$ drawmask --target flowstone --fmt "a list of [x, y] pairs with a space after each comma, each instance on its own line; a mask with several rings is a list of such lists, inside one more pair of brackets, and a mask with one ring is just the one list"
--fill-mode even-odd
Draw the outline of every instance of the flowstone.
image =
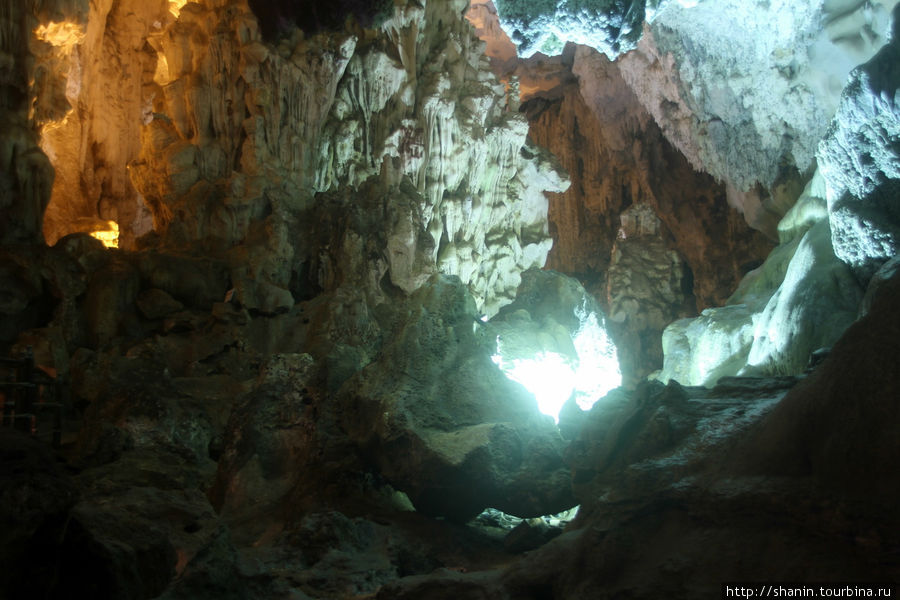
[[768, 375], [799, 374], [806, 368], [811, 354], [817, 349], [831, 346], [855, 319], [863, 292], [846, 264], [837, 258], [832, 248], [823, 178], [817, 173], [794, 206], [778, 225], [781, 242], [760, 267], [747, 274], [725, 306], [705, 310], [698, 318], [675, 321], [663, 332], [664, 367], [657, 377], [663, 381], [674, 379], [685, 385], [713, 385], [721, 376], [741, 374], [763, 374]]

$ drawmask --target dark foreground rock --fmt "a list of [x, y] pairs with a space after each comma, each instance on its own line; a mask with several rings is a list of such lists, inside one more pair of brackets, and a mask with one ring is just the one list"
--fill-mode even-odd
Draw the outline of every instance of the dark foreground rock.
[[713, 390], [656, 384], [640, 386], [632, 395], [614, 391], [594, 407], [569, 453], [575, 491], [582, 508], [567, 532], [501, 570], [470, 574], [448, 573], [406, 578], [381, 589], [378, 598], [684, 598], [717, 597], [724, 581], [891, 581], [900, 576], [900, 523], [893, 505], [898, 493], [895, 458], [900, 452], [896, 430], [900, 420], [898, 363], [900, 277], [884, 283], [867, 317], [853, 325], [820, 365], [803, 379], [727, 378]]

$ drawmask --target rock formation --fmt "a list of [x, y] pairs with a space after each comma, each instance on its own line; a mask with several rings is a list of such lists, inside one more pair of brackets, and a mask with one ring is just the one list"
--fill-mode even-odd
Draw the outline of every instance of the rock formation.
[[892, 193], [897, 184], [896, 153], [890, 140], [897, 140], [898, 115], [889, 100], [884, 104], [884, 89], [894, 87], [898, 78], [894, 59], [898, 42], [895, 37], [873, 59], [854, 70], [830, 130], [818, 148], [820, 167], [799, 199], [778, 225], [781, 244], [760, 268], [746, 277], [724, 309], [711, 309], [695, 321], [674, 322], [663, 336], [668, 363], [659, 376], [693, 384], [711, 384], [720, 376], [741, 373], [798, 373], [817, 349], [830, 347], [856, 317], [867, 284], [880, 265], [894, 255], [895, 210]]
[[900, 137], [900, 115], [896, 93], [898, 74], [897, 60], [900, 55], [900, 26], [895, 8], [892, 41], [870, 60], [852, 72], [831, 127], [819, 146], [817, 155], [826, 183], [826, 193], [833, 246], [838, 257], [851, 266], [862, 284], [866, 284], [877, 268], [897, 253], [899, 222], [896, 203], [900, 170], [897, 142]]
[[[675, 318], [695, 314], [695, 310], [723, 304], [743, 275], [763, 259], [771, 247], [763, 234], [749, 228], [736, 210], [727, 205], [726, 190], [706, 174], [696, 172], [672, 146], [621, 76], [619, 66], [592, 49], [571, 47], [563, 57], [562, 84], [553, 91], [540, 93], [523, 105], [534, 141], [551, 149], [569, 173], [572, 184], [566, 192], [551, 195], [549, 216], [556, 242], [548, 257], [548, 267], [579, 276], [607, 305], [615, 323], [613, 333], [619, 343], [626, 381], [634, 381], [663, 366], [659, 337], [663, 328]], [[649, 274], [646, 268], [631, 258], [643, 252], [636, 237], [642, 237], [652, 249], [664, 288], [628, 284]], [[662, 222], [652, 233], [632, 231], [622, 220], [625, 213], [641, 205]], [[664, 313], [648, 321], [636, 317], [642, 309], [620, 311], [623, 294], [649, 306], [664, 307]], [[626, 239], [617, 241], [625, 231]]]
[[[559, 54], [566, 40], [593, 47], [613, 59], [620, 57], [621, 74], [671, 142], [696, 169], [706, 171], [728, 186], [730, 203], [743, 211], [749, 223], [774, 237], [774, 227], [795, 198], [813, 168], [816, 148], [836, 110], [849, 70], [873, 56], [889, 37], [890, 13], [896, 2], [816, 2], [800, 5], [782, 1], [766, 7], [737, 0], [727, 1], [536, 3], [507, 0], [498, 3], [501, 22], [523, 51]], [[769, 100], [781, 97], [776, 111]], [[709, 22], [719, 22], [715, 31], [709, 30]]]
[[881, 459], [898, 451], [896, 438], [884, 424], [898, 422], [896, 353], [898, 278], [894, 277], [873, 306], [877, 312], [852, 325], [822, 364], [798, 384], [793, 378], [725, 378], [713, 389], [647, 384], [631, 394], [613, 392], [593, 407], [577, 441], [570, 448], [574, 487], [582, 508], [567, 532], [507, 567], [469, 574], [441, 573], [404, 579], [383, 588], [378, 598], [479, 598], [672, 597], [692, 598], [719, 595], [724, 581], [834, 581], [837, 577], [856, 582], [895, 577], [899, 566], [889, 556], [897, 542], [897, 522], [891, 503], [897, 487], [896, 466]]
[[35, 59], [31, 48], [32, 42], [31, 30], [38, 26], [37, 3], [29, 1], [7, 6], [0, 18], [0, 98], [0, 209], [3, 213], [0, 222], [0, 245], [40, 242], [44, 239], [41, 233], [43, 215], [49, 201], [54, 178], [53, 170], [45, 154], [40, 150], [29, 112], [32, 94], [31, 69]]
[[[613, 58], [634, 48], [641, 35], [642, 26], [645, 20], [651, 21], [655, 15], [669, 4], [671, 0], [648, 0], [619, 2], [607, 0], [581, 2], [566, 0], [556, 3], [543, 2], [537, 3], [520, 0], [497, 0], [497, 4], [501, 15], [501, 22], [519, 48], [520, 55], [527, 57], [539, 51], [548, 54], [557, 54], [568, 41], [595, 48]], [[696, 4], [691, 0], [678, 0], [688, 5]]]
[[[560, 57], [520, 59], [475, 37], [499, 34], [487, 1], [467, 21], [465, 0], [264, 2], [255, 0], [44, 0], [2, 4], [0, 11], [0, 543], [1, 597], [115, 599], [704, 597], [718, 594], [723, 580], [894, 581], [897, 575], [897, 341], [898, 337], [896, 31], [886, 46], [889, 2], [739, 3], [735, 1], [498, 3], [503, 23], [521, 21], [517, 40], [563, 47]], [[563, 44], [566, 29], [591, 24], [596, 48]], [[830, 59], [827, 75], [840, 77], [862, 61], [839, 100], [833, 80], [812, 74]], [[733, 26], [730, 47], [707, 21], [718, 6]], [[543, 32], [524, 28], [531, 8], [541, 8]], [[547, 387], [563, 406], [542, 415]], [[771, 35], [752, 38], [774, 16]]]
[[[407, 197], [389, 210], [390, 229], [377, 244], [384, 244], [390, 283], [410, 293], [433, 271], [459, 275], [470, 287], [484, 313], [492, 314], [515, 294], [517, 271], [542, 265], [550, 244], [546, 231], [544, 190], [562, 190], [566, 184], [547, 158], [535, 149], [521, 153], [528, 127], [521, 116], [508, 110], [506, 93], [485, 69], [482, 45], [458, 17], [465, 4], [405, 6], [380, 24], [381, 38], [357, 29], [303, 33], [297, 28], [265, 45], [255, 18], [246, 3], [191, 3], [179, 7], [156, 4], [93, 4], [83, 34], [55, 44], [67, 44], [68, 70], [54, 75], [63, 79], [76, 107], [45, 125], [44, 147], [61, 162], [60, 179], [45, 224], [51, 243], [70, 230], [73, 217], [100, 217], [118, 222], [124, 247], [130, 248], [151, 222], [157, 245], [180, 249], [200, 243], [234, 266], [232, 277], [240, 301], [269, 311], [290, 306], [289, 282], [320, 258], [313, 248], [307, 256], [288, 236], [311, 219], [315, 194], [357, 187], [370, 178], [378, 179], [386, 194]], [[267, 236], [269, 248], [263, 251], [253, 239]], [[126, 86], [116, 83], [123, 73], [128, 77]], [[492, 222], [484, 232], [474, 224]]]

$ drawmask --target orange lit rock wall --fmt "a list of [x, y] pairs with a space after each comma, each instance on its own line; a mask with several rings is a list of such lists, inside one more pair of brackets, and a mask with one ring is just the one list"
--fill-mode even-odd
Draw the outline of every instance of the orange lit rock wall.
[[[147, 232], [148, 221], [125, 167], [138, 155], [141, 145], [142, 114], [147, 100], [155, 60], [146, 43], [148, 37], [163, 30], [173, 19], [165, 0], [101, 0], [77, 11], [65, 11], [59, 16], [74, 32], [66, 38], [47, 37], [45, 52], [40, 63], [58, 82], [53, 89], [56, 105], [70, 107], [66, 111], [58, 110], [41, 123], [42, 145], [56, 167], [57, 181], [45, 220], [45, 234], [49, 243], [74, 230], [70, 223], [81, 217], [97, 218], [115, 221], [121, 225], [124, 245], [131, 246], [135, 233]], [[39, 89], [38, 98], [51, 96]]]
[[[43, 230], [50, 245], [69, 232], [83, 231], [90, 220], [117, 223], [122, 249], [163, 247], [176, 252], [213, 253], [233, 267], [232, 280], [240, 300], [256, 306], [249, 296], [265, 296], [267, 308], [291, 306], [288, 288], [300, 269], [315, 279], [314, 288], [337, 272], [337, 251], [321, 253], [311, 241], [318, 218], [303, 212], [329, 210], [313, 201], [317, 193], [335, 193], [348, 202], [344, 187], [357, 188], [371, 178], [380, 181], [369, 191], [393, 198], [383, 206], [389, 226], [373, 226], [385, 239], [375, 243], [387, 258], [364, 267], [376, 283], [388, 272], [391, 285], [411, 293], [433, 272], [458, 275], [490, 314], [513, 296], [521, 270], [542, 266], [550, 246], [543, 189], [560, 190], [567, 185], [545, 153], [536, 149], [520, 152], [526, 145], [527, 124], [488, 68], [483, 46], [461, 16], [466, 2], [400, 3], [385, 25], [371, 30], [349, 23], [330, 31], [284, 30], [277, 39], [264, 40], [258, 22], [245, 0], [185, 2], [108, 0], [74, 5], [34, 21], [27, 29], [38, 48], [35, 71], [40, 142], [58, 172]], [[243, 282], [251, 280], [268, 291], [243, 293]]]
[[645, 203], [652, 207], [663, 223], [662, 237], [681, 255], [694, 275], [693, 291], [699, 308], [724, 303], [750, 264], [762, 260], [772, 245], [761, 233], [751, 230], [738, 212], [727, 205], [724, 187], [707, 175], [694, 171], [683, 156], [666, 141], [659, 128], [620, 76], [617, 66], [595, 51], [580, 47], [575, 53], [573, 71], [579, 82], [566, 87], [560, 99], [549, 101], [537, 98], [524, 106], [531, 126], [530, 134], [537, 144], [548, 146], [568, 171], [573, 182], [568, 191], [551, 196], [550, 220], [555, 232], [555, 244], [547, 264], [562, 271], [582, 274], [586, 279], [604, 277], [619, 224], [619, 215], [632, 204]]

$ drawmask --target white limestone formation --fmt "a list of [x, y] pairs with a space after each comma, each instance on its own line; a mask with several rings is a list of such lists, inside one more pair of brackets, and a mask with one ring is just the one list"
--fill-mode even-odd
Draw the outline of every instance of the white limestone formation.
[[647, 3], [646, 15], [638, 2], [538, 3], [509, 0], [497, 3], [500, 21], [525, 57], [538, 50], [548, 54], [559, 54], [566, 40], [596, 48], [616, 60], [626, 81], [669, 139], [698, 170], [706, 171], [729, 187], [729, 201], [743, 212], [748, 223], [775, 238], [777, 223], [796, 198], [814, 168], [816, 148], [838, 106], [841, 93], [851, 69], [872, 57], [888, 39], [894, 0], [877, 1], [747, 2], [740, 0]]
[[779, 224], [781, 243], [769, 256], [764, 264], [747, 275], [725, 307], [706, 309], [698, 318], [677, 320], [663, 332], [664, 366], [657, 378], [666, 381], [673, 379], [685, 385], [713, 385], [720, 377], [732, 375], [772, 375], [795, 374], [803, 371], [813, 351], [832, 345], [855, 319], [863, 292], [847, 265], [836, 257], [832, 249], [828, 215], [825, 204], [825, 181], [817, 172], [797, 202]]
[[60, 93], [41, 92], [41, 99], [57, 98], [63, 108], [45, 111], [43, 145], [59, 168], [59, 179], [45, 225], [51, 243], [72, 229], [67, 224], [82, 216], [117, 221], [126, 249], [151, 228], [170, 247], [211, 243], [230, 254], [240, 300], [278, 310], [292, 304], [286, 291], [295, 263], [310, 259], [297, 253], [297, 242], [313, 224], [301, 214], [315, 206], [315, 194], [353, 188], [372, 178], [385, 190], [412, 183], [389, 213], [386, 240], [380, 241], [391, 283], [409, 294], [435, 271], [460, 276], [475, 296], [480, 311], [490, 315], [513, 298], [521, 270], [543, 266], [551, 244], [547, 230], [545, 190], [560, 191], [568, 184], [545, 153], [527, 145], [527, 121], [510, 107], [510, 97], [488, 68], [482, 45], [462, 16], [466, 2], [402, 2], [377, 29], [347, 28], [311, 34], [295, 29], [274, 40], [263, 40], [257, 20], [245, 2], [137, 3], [92, 3], [89, 11], [71, 11], [65, 24], [47, 23], [44, 63]]
[[897, 207], [897, 198], [900, 191], [900, 102], [900, 22], [900, 8], [895, 8], [893, 40], [870, 60], [852, 72], [833, 122], [818, 149], [817, 157], [826, 182], [826, 195], [835, 254], [852, 267], [862, 283], [866, 283], [880, 265], [900, 252], [900, 214]]

